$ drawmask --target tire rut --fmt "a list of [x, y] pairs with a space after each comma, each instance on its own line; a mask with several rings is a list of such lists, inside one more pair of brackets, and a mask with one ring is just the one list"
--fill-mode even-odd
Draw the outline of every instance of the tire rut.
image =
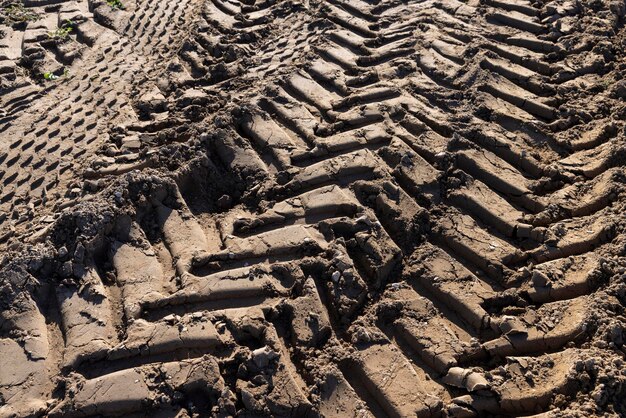
[[[28, 4], [41, 18], [10, 27], [4, 37], [13, 73], [2, 70], [4, 111], [0, 152], [3, 216], [2, 311], [0, 358], [13, 359], [0, 379], [0, 416], [331, 416], [422, 417], [616, 415], [623, 413], [624, 375], [614, 371], [623, 365], [624, 311], [624, 98], [623, 3], [582, 4], [517, 0], [403, 2], [346, 0], [292, 2], [212, 0], [173, 2]], [[37, 82], [38, 72], [67, 51], [69, 42], [82, 50], [65, 79]], [[53, 43], [35, 35], [71, 15], [71, 41]], [[27, 39], [45, 52], [43, 62], [25, 62]], [[25, 37], [20, 50], [15, 50], [15, 34]]]

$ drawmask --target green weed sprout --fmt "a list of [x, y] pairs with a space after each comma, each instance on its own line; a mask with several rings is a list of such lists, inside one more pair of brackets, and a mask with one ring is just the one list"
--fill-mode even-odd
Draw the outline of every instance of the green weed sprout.
[[121, 1], [122, 0], [106, 0], [107, 3], [111, 8], [116, 9], [124, 10], [125, 8], [125, 7]]
[[43, 74], [43, 78], [48, 81], [54, 81], [62, 77], [69, 77], [69, 70], [68, 68], [64, 68], [62, 76], [57, 75], [50, 71], [46, 72]]
[[62, 26], [58, 28], [54, 31], [48, 33], [48, 37], [50, 38], [63, 40], [68, 38], [70, 33], [72, 32], [75, 26], [75, 23], [70, 20], [67, 20]]

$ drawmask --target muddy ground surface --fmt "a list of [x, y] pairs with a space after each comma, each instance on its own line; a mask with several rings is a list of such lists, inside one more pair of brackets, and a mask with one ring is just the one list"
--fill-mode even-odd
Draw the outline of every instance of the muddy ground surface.
[[50, 416], [243, 417], [471, 417], [475, 416], [616, 417], [626, 415], [626, 135], [625, 1], [439, 0], [262, 0], [98, 1], [28, 0], [0, 6], [0, 417]]

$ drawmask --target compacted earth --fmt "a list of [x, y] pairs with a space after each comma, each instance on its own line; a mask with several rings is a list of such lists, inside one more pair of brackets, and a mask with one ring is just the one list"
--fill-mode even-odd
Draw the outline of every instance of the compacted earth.
[[613, 0], [1, 0], [0, 9], [0, 416], [251, 417], [620, 417], [626, 412], [626, 1]]

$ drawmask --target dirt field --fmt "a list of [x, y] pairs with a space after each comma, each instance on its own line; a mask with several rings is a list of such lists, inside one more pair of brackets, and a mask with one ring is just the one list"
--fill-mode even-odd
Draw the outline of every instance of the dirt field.
[[624, 0], [257, 0], [26, 0], [22, 3], [3, 0], [0, 13], [0, 417], [50, 416], [201, 417], [508, 417], [626, 417], [626, 45]]

